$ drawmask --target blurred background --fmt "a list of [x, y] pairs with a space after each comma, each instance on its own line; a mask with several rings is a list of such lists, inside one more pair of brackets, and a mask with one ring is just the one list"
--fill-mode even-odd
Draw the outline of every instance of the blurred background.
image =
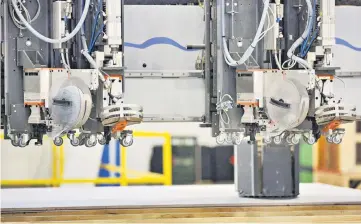
[[[45, 186], [59, 186], [64, 187], [78, 185], [84, 187], [116, 185], [151, 184], [177, 185], [186, 184], [232, 183], [234, 178], [234, 167], [233, 146], [219, 146], [211, 136], [211, 129], [200, 128], [198, 123], [146, 123], [134, 127], [135, 135], [134, 145], [126, 149], [120, 147], [118, 142], [112, 141], [109, 145], [90, 148], [82, 147], [72, 147], [67, 139], [62, 147], [54, 147], [49, 139], [45, 139], [43, 146], [30, 146], [26, 148], [14, 148], [9, 141], [1, 141], [1, 173], [2, 187]], [[202, 61], [202, 51], [187, 50], [184, 46], [188, 44], [203, 44], [204, 33], [203, 10], [201, 5], [156, 6], [126, 5], [125, 10], [125, 63], [129, 70], [172, 70], [185, 71], [194, 70]], [[361, 189], [361, 122], [345, 125], [346, 135], [341, 145], [330, 145], [322, 138], [318, 144], [312, 146], [302, 143], [296, 146], [300, 151], [300, 178], [303, 183], [318, 182]], [[175, 114], [185, 116], [199, 116], [198, 112], [204, 107], [203, 83], [201, 79], [191, 82], [184, 80], [168, 80], [160, 85], [158, 81], [128, 79], [127, 82], [126, 99], [132, 102], [143, 104], [150, 114]], [[338, 6], [336, 10], [336, 28], [337, 46], [335, 46], [335, 64], [344, 71], [361, 71], [361, 26], [356, 26], [348, 21], [361, 21], [361, 7]], [[336, 93], [358, 107], [358, 114], [361, 114], [361, 76], [335, 81]]]

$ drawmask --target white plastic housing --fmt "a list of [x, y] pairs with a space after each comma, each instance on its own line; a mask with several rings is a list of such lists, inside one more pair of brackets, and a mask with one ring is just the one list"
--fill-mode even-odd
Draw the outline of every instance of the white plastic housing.
[[121, 12], [122, 0], [106, 0], [106, 8], [107, 24], [106, 22], [107, 29], [106, 27], [107, 41], [108, 45], [116, 47], [122, 44], [122, 33], [121, 16], [122, 18]]
[[321, 30], [320, 35], [322, 39], [322, 45], [325, 46], [331, 46], [335, 45], [335, 0], [321, 0]]

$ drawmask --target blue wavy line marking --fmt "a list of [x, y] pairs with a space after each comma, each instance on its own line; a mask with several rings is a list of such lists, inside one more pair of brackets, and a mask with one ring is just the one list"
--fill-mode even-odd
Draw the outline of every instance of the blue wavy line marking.
[[336, 43], [337, 45], [341, 45], [349, 48], [355, 51], [357, 51], [361, 52], [361, 47], [357, 47], [353, 45], [347, 41], [343, 39], [339, 38], [336, 38]]
[[153, 37], [140, 44], [131, 43], [129, 42], [125, 42], [124, 45], [125, 47], [129, 47], [141, 49], [145, 49], [154, 45], [170, 45], [175, 47], [181, 50], [186, 51], [198, 51], [198, 49], [188, 49], [180, 44], [174, 40], [170, 38], [166, 37]]
[[[172, 39], [167, 37], [153, 37], [140, 44], [125, 42], [123, 46], [128, 47], [140, 49], [145, 49], [154, 45], [169, 45], [177, 48], [184, 51], [198, 51], [198, 49], [188, 49]], [[347, 41], [341, 38], [336, 38], [336, 44], [344, 46], [353, 50], [361, 52], [361, 47], [357, 47], [353, 45]]]

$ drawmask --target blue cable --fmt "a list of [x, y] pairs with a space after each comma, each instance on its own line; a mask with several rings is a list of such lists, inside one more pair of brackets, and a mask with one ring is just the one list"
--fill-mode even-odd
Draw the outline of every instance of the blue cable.
[[96, 26], [98, 25], [99, 17], [101, 12], [102, 2], [101, 0], [98, 1], [98, 6], [97, 13], [93, 21], [92, 33], [91, 35], [90, 42], [90, 46], [89, 44], [88, 49], [92, 49], [90, 48], [91, 46], [91, 44], [93, 41], [96, 30]]
[[93, 49], [97, 40], [99, 37], [103, 32], [103, 30], [105, 26], [104, 22], [101, 28], [98, 32], [96, 36], [95, 37], [95, 38], [91, 43], [89, 47], [89, 50], [87, 51], [92, 52]]
[[[301, 47], [300, 54], [301, 52], [301, 57], [305, 57], [310, 48], [311, 46], [308, 46], [307, 45], [309, 41], [309, 39], [311, 36], [312, 27], [311, 25], [306, 41], [305, 39]], [[317, 20], [316, 15], [316, 0], [314, 0], [313, 11], [313, 15], [311, 21], [311, 23], [313, 23]], [[314, 40], [310, 42], [310, 45], [314, 42]], [[306, 50], [307, 48], [308, 50]]]
[[306, 54], [308, 52], [313, 44], [317, 37], [318, 31], [318, 29], [317, 29], [314, 36], [312, 37], [311, 41], [306, 50]]

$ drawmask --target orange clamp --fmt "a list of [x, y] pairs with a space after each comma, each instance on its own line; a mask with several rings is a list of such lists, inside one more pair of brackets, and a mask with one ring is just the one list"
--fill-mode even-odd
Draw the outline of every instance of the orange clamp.
[[126, 128], [127, 124], [127, 121], [123, 120], [125, 121], [121, 121], [114, 125], [112, 129], [112, 133], [119, 132], [117, 131], [122, 131]]

